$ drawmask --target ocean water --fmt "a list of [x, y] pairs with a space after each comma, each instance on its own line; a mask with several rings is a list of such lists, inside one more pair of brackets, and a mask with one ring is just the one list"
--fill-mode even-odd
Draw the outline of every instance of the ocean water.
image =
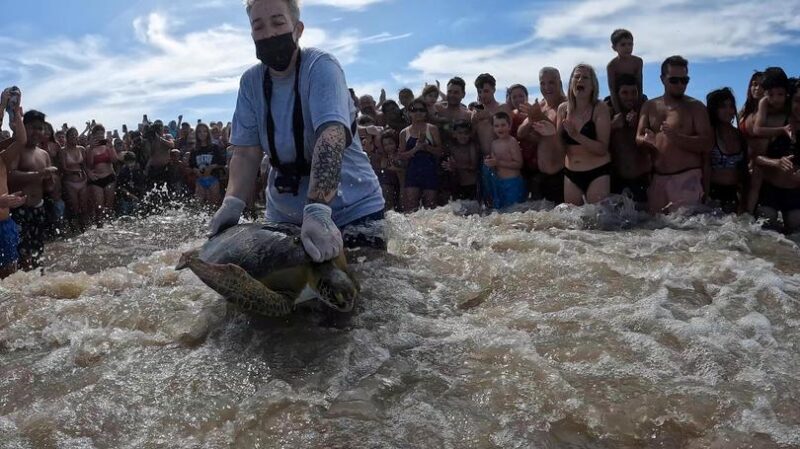
[[0, 448], [777, 448], [800, 448], [800, 251], [795, 241], [762, 229], [745, 218], [707, 214], [650, 219], [621, 202], [600, 207], [523, 208], [508, 214], [475, 215], [462, 203], [408, 216], [389, 214], [390, 254], [351, 253], [363, 296], [351, 320], [333, 320], [321, 307], [306, 307], [285, 320], [256, 319], [236, 312], [188, 271], [173, 271], [181, 252], [202, 244], [206, 215], [178, 210], [136, 221], [121, 220], [68, 241], [48, 245], [47, 274], [18, 273], [0, 283]]

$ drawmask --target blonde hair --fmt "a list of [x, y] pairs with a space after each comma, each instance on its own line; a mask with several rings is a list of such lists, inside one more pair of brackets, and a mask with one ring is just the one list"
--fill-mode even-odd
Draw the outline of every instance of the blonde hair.
[[590, 101], [591, 105], [595, 105], [599, 100], [599, 82], [595, 70], [591, 65], [585, 64], [577, 64], [571, 72], [567, 95], [568, 95], [568, 112], [574, 111], [576, 107], [576, 98], [573, 92], [573, 84], [574, 76], [576, 71], [584, 69], [589, 72], [591, 79], [592, 92], [590, 96]]
[[[295, 23], [299, 21], [300, 17], [300, 4], [301, 0], [284, 0], [288, 4], [290, 13], [292, 19]], [[246, 8], [246, 11], [249, 15], [253, 5], [260, 0], [242, 0]]]

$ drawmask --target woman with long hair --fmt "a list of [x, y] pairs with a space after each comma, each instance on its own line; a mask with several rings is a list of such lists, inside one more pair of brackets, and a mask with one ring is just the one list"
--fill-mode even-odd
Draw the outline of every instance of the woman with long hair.
[[710, 175], [710, 187], [708, 191], [708, 198], [719, 203], [724, 213], [736, 213], [744, 211], [747, 173], [747, 143], [739, 128], [733, 125], [736, 118], [736, 105], [735, 98], [731, 89], [727, 87], [713, 91], [707, 95], [706, 100], [710, 123], [714, 134], [714, 143], [706, 163], [706, 170]]
[[109, 217], [114, 208], [116, 184], [116, 176], [114, 164], [117, 160], [117, 154], [112, 145], [105, 136], [105, 128], [100, 124], [95, 124], [91, 130], [89, 146], [86, 151], [86, 163], [88, 178], [88, 187], [91, 204], [91, 216], [97, 222]]
[[195, 129], [195, 144], [189, 158], [189, 165], [196, 176], [195, 189], [195, 198], [203, 204], [208, 204], [218, 206], [222, 200], [219, 171], [225, 167], [226, 158], [221, 147], [213, 141], [210, 128], [205, 123], [198, 123]]
[[78, 130], [73, 127], [66, 131], [66, 144], [59, 154], [59, 161], [63, 176], [63, 189], [66, 195], [67, 204], [71, 213], [73, 221], [73, 226], [80, 230], [84, 229], [89, 219], [87, 171], [85, 160], [86, 149], [78, 144]]
[[599, 84], [594, 68], [585, 64], [580, 64], [573, 69], [569, 84], [568, 101], [559, 107], [556, 129], [559, 139], [566, 153], [565, 164], [564, 196], [565, 202], [577, 205], [600, 202], [610, 194], [611, 157], [608, 149], [610, 134], [610, 114], [607, 106], [599, 100]]

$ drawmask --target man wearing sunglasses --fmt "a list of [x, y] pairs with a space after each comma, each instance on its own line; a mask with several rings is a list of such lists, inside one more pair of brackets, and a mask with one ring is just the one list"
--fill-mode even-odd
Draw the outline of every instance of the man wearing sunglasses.
[[703, 201], [707, 174], [703, 173], [704, 161], [710, 151], [712, 144], [711, 128], [705, 106], [699, 101], [684, 94], [690, 80], [688, 73], [688, 61], [680, 56], [671, 56], [664, 61], [661, 68], [661, 78], [665, 91], [663, 96], [647, 101], [642, 108], [637, 129], [637, 143], [643, 150], [652, 152], [654, 164], [654, 174], [648, 193], [649, 212], [656, 214], [674, 211], [680, 208], [700, 205]]

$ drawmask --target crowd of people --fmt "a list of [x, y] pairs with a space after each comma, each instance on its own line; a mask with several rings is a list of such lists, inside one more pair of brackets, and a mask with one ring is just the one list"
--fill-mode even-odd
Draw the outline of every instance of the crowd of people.
[[[398, 91], [398, 101], [351, 93], [358, 115], [352, 127], [379, 178], [387, 210], [406, 212], [443, 205], [452, 200], [476, 200], [496, 210], [534, 199], [573, 204], [598, 203], [612, 194], [629, 195], [639, 207], [656, 214], [710, 203], [729, 213], [750, 213], [787, 232], [800, 231], [800, 148], [794, 131], [800, 126], [800, 84], [777, 66], [752, 74], [741, 111], [732, 90], [726, 87], [709, 92], [704, 102], [684, 95], [690, 79], [688, 61], [678, 55], [666, 59], [660, 68], [664, 94], [649, 101], [643, 92], [642, 60], [633, 55], [633, 34], [617, 29], [610, 38], [617, 55], [607, 66], [609, 97], [601, 101], [597, 74], [592, 66], [580, 64], [571, 71], [565, 90], [559, 70], [548, 66], [539, 71], [540, 98], [531, 102], [526, 86], [513, 84], [498, 102], [496, 78], [486, 73], [476, 78], [477, 101], [464, 106], [468, 84], [460, 77], [450, 79], [443, 93], [438, 83], [425, 86], [418, 97], [408, 87]], [[38, 110], [22, 112], [19, 88], [5, 89], [0, 106], [9, 113], [11, 134], [2, 130], [0, 174], [0, 279], [20, 268], [27, 270], [39, 268], [46, 240], [73, 234], [116, 216], [149, 214], [176, 199], [191, 199], [201, 205], [219, 206], [224, 196], [233, 147], [229, 145], [232, 124], [198, 122], [194, 127], [179, 118], [166, 124], [144, 117], [136, 129], [111, 130], [92, 120], [81, 131], [65, 123], [57, 131]], [[266, 155], [248, 206], [262, 200], [269, 161]]]

